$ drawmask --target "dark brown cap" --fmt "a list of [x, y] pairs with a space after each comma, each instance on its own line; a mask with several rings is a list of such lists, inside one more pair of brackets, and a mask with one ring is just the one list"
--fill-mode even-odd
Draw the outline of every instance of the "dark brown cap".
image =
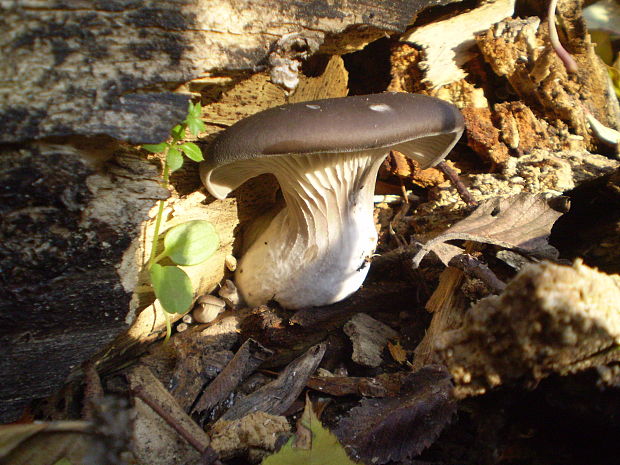
[[[355, 152], [376, 149], [395, 149], [419, 161], [423, 167], [430, 166], [443, 158], [461, 136], [464, 126], [464, 120], [457, 108], [448, 102], [424, 95], [391, 92], [386, 93], [319, 100], [279, 106], [260, 112], [238, 122], [218, 136], [208, 150], [208, 157], [201, 170], [205, 183], [209, 188], [210, 171], [243, 160], [283, 155]], [[418, 141], [415, 145], [407, 144], [412, 141]], [[222, 197], [223, 191], [216, 196]]]

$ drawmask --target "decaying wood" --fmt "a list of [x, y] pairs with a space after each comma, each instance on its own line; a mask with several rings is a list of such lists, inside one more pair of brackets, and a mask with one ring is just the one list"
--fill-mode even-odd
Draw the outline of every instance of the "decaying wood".
[[494, 24], [513, 15], [516, 0], [495, 0], [465, 13], [440, 21], [436, 21], [427, 25], [415, 28], [401, 36], [400, 40], [420, 47], [424, 58], [419, 62], [419, 66], [424, 72], [423, 82], [431, 88], [441, 87], [463, 79], [467, 75], [463, 67], [472, 57], [472, 49], [475, 42], [475, 34], [485, 31]]
[[280, 415], [285, 412], [299, 395], [305, 386], [308, 379], [315, 371], [322, 359], [327, 346], [323, 343], [312, 347], [304, 354], [289, 364], [280, 374], [277, 379], [271, 382], [249, 395], [237, 401], [220, 419], [227, 420], [232, 420], [240, 418], [253, 412], [260, 411], [274, 415]]
[[398, 332], [381, 322], [363, 313], [357, 313], [344, 325], [343, 330], [351, 340], [353, 348], [352, 360], [361, 365], [372, 367], [377, 367], [383, 362], [382, 355], [383, 351], [387, 346], [388, 341], [398, 339]]
[[[450, 267], [442, 272], [438, 285], [433, 294], [426, 304], [426, 309], [433, 314], [433, 319], [424, 337], [415, 350], [412, 365], [414, 371], [421, 369], [425, 365], [431, 364], [435, 355], [435, 339], [444, 331], [458, 327], [463, 317], [464, 312], [467, 307], [467, 299], [458, 291], [465, 275], [460, 269]], [[477, 247], [471, 243], [467, 243], [466, 252], [470, 253]]]
[[249, 455], [252, 463], [256, 462], [277, 448], [280, 443], [281, 436], [286, 437], [291, 428], [286, 417], [268, 414], [261, 411], [256, 411], [236, 420], [219, 420], [210, 428], [211, 445], [223, 460], [242, 455]]
[[463, 272], [455, 268], [448, 268], [442, 272], [438, 286], [434, 292], [426, 306], [427, 310], [434, 313], [431, 323], [424, 337], [415, 350], [412, 365], [412, 370], [417, 370], [428, 364], [432, 363], [434, 354], [434, 340], [438, 334], [448, 328], [454, 328], [459, 326], [463, 313], [467, 306], [466, 298], [458, 294], [458, 290], [463, 278]]
[[478, 37], [478, 45], [485, 59], [491, 66], [497, 75], [506, 78], [521, 100], [539, 114], [543, 114], [547, 120], [555, 123], [557, 131], [567, 126], [577, 137], [575, 141], [583, 141], [583, 147], [593, 149], [599, 147], [600, 143], [593, 137], [585, 120], [585, 109], [594, 108], [595, 116], [607, 126], [617, 128], [620, 114], [617, 100], [609, 86], [607, 72], [604, 65], [594, 52], [589, 36], [585, 35], [583, 28], [574, 27], [570, 41], [574, 46], [574, 56], [577, 62], [581, 64], [580, 70], [576, 76], [568, 74], [562, 62], [550, 47], [547, 23], [541, 23], [536, 17], [525, 19], [509, 19], [496, 25]]
[[[23, 2], [3, 2], [0, 26], [4, 31], [0, 59], [5, 64], [0, 71], [0, 93], [3, 106], [0, 110], [1, 141], [14, 142], [43, 137], [73, 134], [87, 135], [104, 134], [134, 143], [158, 142], [166, 138], [170, 127], [184, 117], [188, 97], [172, 91], [195, 79], [200, 79], [199, 86], [220, 89], [266, 65], [270, 50], [279, 38], [292, 33], [315, 43], [329, 53], [353, 51], [342, 46], [358, 48], [388, 32], [402, 32], [418, 12], [429, 6], [449, 3], [453, 0], [375, 2], [367, 0], [324, 2], [286, 2], [234, 0], [165, 2], [141, 0], [129, 4], [79, 1], [68, 7], [63, 2], [54, 2], [42, 8], [35, 0]], [[352, 40], [329, 38], [345, 32]]]
[[[559, 2], [558, 16], [563, 27], [562, 38], [580, 66], [576, 75], [569, 75], [550, 45], [546, 15], [546, 3], [542, 2], [531, 8], [540, 16], [505, 19], [501, 10], [512, 8], [515, 2], [505, 1], [490, 2], [470, 12], [410, 30], [400, 38], [406, 42], [395, 46], [392, 53], [392, 81], [389, 89], [426, 93], [450, 100], [460, 107], [466, 119], [467, 144], [483, 159], [495, 165], [507, 163], [510, 155], [519, 155], [543, 148], [551, 151], [564, 150], [584, 150], [614, 152], [616, 148], [608, 146], [594, 137], [586, 119], [586, 111], [590, 111], [606, 126], [617, 129], [620, 125], [620, 107], [609, 82], [605, 66], [596, 55], [580, 14], [581, 2], [577, 0]], [[471, 37], [440, 32], [450, 25], [459, 25], [471, 33]], [[486, 27], [478, 27], [477, 20], [487, 20]], [[489, 64], [495, 76], [488, 73], [485, 64]], [[510, 96], [516, 93], [519, 101]]]
[[33, 398], [49, 395], [62, 383], [72, 369], [107, 345], [130, 321], [132, 295], [140, 265], [131, 254], [131, 247], [154, 202], [168, 195], [157, 183], [157, 168], [143, 161], [132, 151], [119, 152], [114, 159], [101, 160], [96, 153], [66, 145], [33, 144], [18, 150], [5, 148], [0, 155], [0, 181], [4, 187], [0, 209], [0, 265], [3, 283], [0, 287], [0, 336], [2, 351], [0, 370], [4, 381], [0, 385], [0, 402], [4, 416]]
[[492, 387], [511, 382], [534, 384], [552, 373], [566, 374], [620, 359], [618, 348], [620, 341], [620, 314], [617, 303], [620, 298], [620, 277], [599, 272], [577, 261], [572, 267], [545, 263], [525, 267], [508, 285], [500, 296], [491, 296], [481, 300], [468, 311], [460, 328], [436, 335], [435, 348], [448, 366], [457, 384], [457, 394], [461, 396], [479, 394]]
[[219, 403], [226, 399], [237, 387], [239, 383], [253, 373], [256, 368], [270, 356], [273, 352], [251, 339], [247, 339], [244, 343], [238, 350], [233, 358], [217, 377], [208, 386], [203, 392], [198, 400], [192, 410], [196, 412], [204, 412], [209, 410]]

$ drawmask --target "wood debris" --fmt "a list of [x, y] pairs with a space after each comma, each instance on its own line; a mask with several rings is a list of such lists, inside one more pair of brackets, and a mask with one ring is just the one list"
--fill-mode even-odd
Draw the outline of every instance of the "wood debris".
[[480, 394], [493, 387], [515, 382], [533, 385], [552, 373], [567, 374], [620, 359], [617, 348], [620, 343], [620, 311], [617, 304], [620, 298], [620, 276], [604, 274], [577, 261], [571, 266], [556, 265], [548, 262], [527, 266], [509, 283], [501, 295], [488, 297], [475, 304], [465, 315], [461, 327], [435, 335], [434, 345], [440, 357], [448, 366], [454, 378], [459, 396]]
[[344, 331], [351, 339], [353, 346], [353, 352], [352, 359], [359, 364], [371, 367], [377, 367], [382, 363], [383, 359], [382, 355], [387, 346], [388, 341], [398, 339], [398, 332], [386, 325], [363, 313], [358, 313], [344, 325]]

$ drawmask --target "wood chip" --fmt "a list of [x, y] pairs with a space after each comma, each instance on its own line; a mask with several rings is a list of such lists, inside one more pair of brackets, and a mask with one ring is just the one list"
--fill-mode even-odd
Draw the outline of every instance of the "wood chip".
[[344, 326], [344, 331], [351, 339], [353, 346], [352, 360], [364, 366], [377, 367], [383, 362], [382, 354], [389, 340], [393, 340], [398, 339], [399, 333], [383, 323], [378, 321], [366, 314], [362, 313], [358, 313], [349, 320]]

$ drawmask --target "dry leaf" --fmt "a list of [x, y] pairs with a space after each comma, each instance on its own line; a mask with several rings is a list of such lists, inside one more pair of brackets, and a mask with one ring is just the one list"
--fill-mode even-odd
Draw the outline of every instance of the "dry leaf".
[[[556, 220], [567, 210], [562, 202], [566, 198], [560, 197], [549, 201], [541, 194], [522, 193], [511, 197], [489, 199], [480, 204], [468, 217], [460, 221], [439, 236], [427, 242], [412, 260], [412, 268], [417, 268], [424, 257], [432, 249], [446, 265], [453, 256], [464, 252], [460, 248], [444, 243], [451, 240], [465, 240], [497, 245], [506, 248], [524, 252], [541, 254], [547, 256], [558, 252], [548, 244], [548, 238], [552, 227]], [[564, 209], [560, 211], [553, 208], [550, 203]]]
[[339, 465], [355, 465], [356, 463], [349, 458], [334, 434], [322, 426], [312, 407], [311, 401], [307, 400], [303, 415], [298, 423], [298, 432], [275, 454], [270, 456], [263, 460], [262, 465], [324, 465], [328, 464]]
[[386, 397], [395, 396], [399, 394], [403, 378], [403, 372], [382, 374], [375, 377], [354, 377], [336, 376], [314, 377], [310, 378], [307, 383], [307, 387], [332, 396], [343, 396], [354, 395], [366, 397]]
[[415, 456], [434, 442], [455, 411], [456, 406], [452, 396], [452, 386], [449, 374], [443, 366], [427, 366], [410, 376], [407, 384], [411, 386], [409, 395], [395, 398], [375, 399], [363, 399], [360, 405], [350, 411], [348, 416], [340, 422], [335, 432], [342, 442], [351, 447], [355, 456], [369, 463], [382, 464], [391, 461], [400, 461]]
[[407, 354], [403, 347], [401, 346], [399, 340], [394, 344], [388, 340], [388, 349], [393, 359], [399, 363], [402, 364], [406, 363], [407, 359]]

